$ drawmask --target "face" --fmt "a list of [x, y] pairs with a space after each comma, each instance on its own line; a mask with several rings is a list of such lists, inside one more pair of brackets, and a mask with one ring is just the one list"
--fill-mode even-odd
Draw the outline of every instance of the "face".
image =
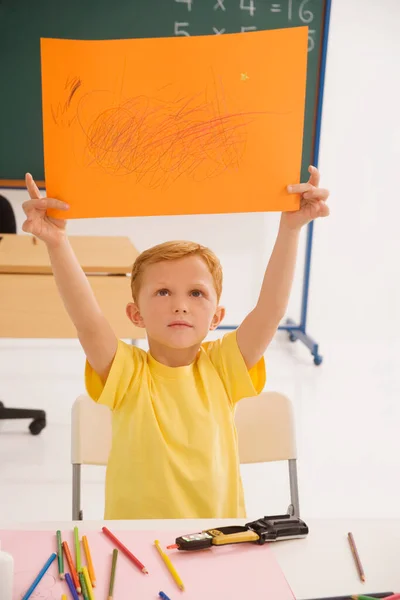
[[211, 273], [202, 258], [198, 256], [192, 256], [172, 261], [164, 261], [147, 266], [143, 274], [137, 303], [130, 303], [127, 308], [127, 314], [135, 325], [146, 328], [148, 339], [168, 347], [178, 349], [189, 348], [200, 344], [204, 339], [209, 331], [215, 329], [221, 321], [224, 315], [225, 310], [217, 305], [217, 295]]

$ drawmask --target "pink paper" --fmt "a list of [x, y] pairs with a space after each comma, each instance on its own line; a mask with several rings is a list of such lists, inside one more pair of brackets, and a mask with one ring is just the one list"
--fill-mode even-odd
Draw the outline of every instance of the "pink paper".
[[[175, 550], [167, 551], [185, 586], [185, 592], [179, 590], [154, 546], [154, 540], [159, 539], [163, 549], [180, 535], [191, 532], [118, 531], [111, 528], [112, 531], [148, 569], [149, 575], [142, 574], [120, 551], [118, 558], [113, 600], [157, 600], [159, 590], [163, 591], [172, 600], [229, 600], [256, 598], [267, 600], [294, 600], [293, 594], [271, 550], [268, 545], [260, 546], [250, 543], [226, 546], [198, 552], [189, 552]], [[13, 600], [20, 600], [53, 551], [57, 551], [55, 532], [0, 531], [1, 548], [10, 553], [15, 560], [15, 576]], [[97, 580], [94, 590], [96, 600], [107, 600], [113, 543], [101, 532], [89, 531], [87, 535]], [[60, 600], [62, 592], [71, 598], [67, 584], [59, 580], [57, 559], [56, 559], [32, 596], [32, 600]], [[63, 540], [68, 542], [72, 556], [75, 557], [72, 531], [62, 533]], [[81, 543], [82, 566], [86, 564], [84, 551]], [[85, 533], [83, 525], [79, 532], [81, 538]], [[64, 569], [69, 569], [64, 557]]]

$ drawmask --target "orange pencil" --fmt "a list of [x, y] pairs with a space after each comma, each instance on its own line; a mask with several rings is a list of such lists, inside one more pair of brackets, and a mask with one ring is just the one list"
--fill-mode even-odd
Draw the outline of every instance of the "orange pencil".
[[93, 588], [94, 587], [96, 586], [96, 578], [92, 560], [89, 546], [88, 541], [86, 536], [83, 536], [82, 539], [84, 550], [86, 556], [88, 571]]
[[81, 593], [81, 589], [80, 584], [78, 577], [72, 557], [67, 543], [66, 541], [63, 541], [62, 544], [67, 561], [69, 566], [71, 577], [78, 593], [80, 594]]
[[353, 535], [350, 531], [348, 534], [348, 539], [353, 556], [357, 569], [361, 582], [365, 582], [365, 575], [357, 549]]

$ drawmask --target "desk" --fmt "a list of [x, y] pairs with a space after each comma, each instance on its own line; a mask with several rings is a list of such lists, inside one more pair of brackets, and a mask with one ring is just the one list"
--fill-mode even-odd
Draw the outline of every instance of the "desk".
[[[45, 244], [38, 240], [35, 244], [31, 235], [1, 235], [0, 248], [0, 338], [76, 338], [76, 332], [63, 306], [57, 290]], [[103, 312], [111, 324], [118, 338], [138, 339], [146, 337], [144, 330], [133, 326], [125, 314], [126, 304], [131, 300], [130, 281], [129, 274], [138, 252], [127, 237], [70, 236], [70, 243], [90, 283]]]
[[[305, 519], [311, 531], [307, 539], [272, 543], [272, 549], [294, 593], [297, 600], [330, 596], [371, 592], [400, 591], [400, 520], [309, 520]], [[237, 524], [243, 524], [245, 520], [170, 520], [166, 521], [154, 520], [124, 521], [100, 522], [86, 521], [77, 523], [81, 531], [100, 530], [105, 523], [111, 530], [166, 530], [194, 532], [217, 526]], [[74, 523], [70, 522], [49, 523], [20, 524], [0, 523], [0, 529], [48, 530], [55, 531], [59, 529], [72, 530]], [[353, 532], [366, 576], [366, 583], [360, 583], [347, 540], [348, 530]]]

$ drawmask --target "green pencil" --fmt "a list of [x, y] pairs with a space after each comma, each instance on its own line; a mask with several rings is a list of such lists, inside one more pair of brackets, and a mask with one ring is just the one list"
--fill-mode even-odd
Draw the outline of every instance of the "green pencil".
[[86, 583], [83, 572], [80, 572], [78, 576], [81, 584], [81, 588], [82, 594], [84, 600], [90, 600], [87, 588]]
[[74, 527], [74, 534], [75, 548], [76, 568], [76, 569], [79, 574], [82, 570], [81, 561], [81, 557], [80, 544], [78, 527]]
[[119, 550], [115, 549], [113, 550], [112, 563], [110, 579], [109, 592], [108, 600], [112, 600], [113, 596], [113, 591], [114, 587], [116, 570], [116, 566], [118, 555], [118, 551]]
[[64, 564], [63, 553], [62, 544], [61, 531], [57, 530], [56, 534], [57, 538], [57, 546], [58, 566], [60, 578], [60, 579], [64, 579]]
[[353, 595], [352, 598], [352, 600], [376, 600], [374, 597], [362, 595]]

